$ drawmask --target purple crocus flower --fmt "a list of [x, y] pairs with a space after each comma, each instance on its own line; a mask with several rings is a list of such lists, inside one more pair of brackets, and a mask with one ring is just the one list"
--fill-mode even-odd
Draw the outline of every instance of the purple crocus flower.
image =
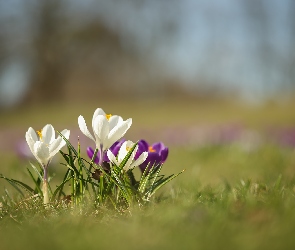
[[156, 166], [164, 163], [166, 160], [168, 156], [168, 147], [165, 146], [164, 143], [160, 142], [155, 143], [151, 145], [150, 145], [144, 140], [140, 140], [138, 143], [138, 151], [136, 152], [135, 159], [137, 159], [142, 152], [148, 152], [148, 156], [146, 160], [139, 166], [142, 172], [144, 172], [147, 166], [149, 166], [149, 170], [154, 164]]
[[[125, 139], [121, 139], [120, 141], [117, 141], [109, 148], [115, 156], [117, 155], [121, 146], [125, 141]], [[90, 159], [92, 159], [94, 153], [94, 149], [90, 147], [87, 148], [87, 153]], [[109, 158], [108, 157], [106, 152], [102, 155], [103, 159], [102, 162], [110, 162]], [[94, 160], [95, 163], [98, 164], [99, 164], [100, 160], [100, 155], [99, 150]]]

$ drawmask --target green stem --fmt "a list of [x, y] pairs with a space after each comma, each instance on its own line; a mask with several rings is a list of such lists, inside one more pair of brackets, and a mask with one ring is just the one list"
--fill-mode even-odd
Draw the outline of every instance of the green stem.
[[72, 194], [72, 202], [74, 206], [75, 203], [75, 179], [74, 172], [72, 169], [70, 173], [71, 179]]
[[104, 182], [103, 177], [101, 174], [100, 179], [100, 205], [102, 205], [103, 199], [103, 195], [104, 185], [103, 180]]
[[79, 191], [80, 195], [80, 199], [81, 199], [84, 193], [84, 185], [83, 181], [84, 177], [83, 179], [82, 163], [80, 152], [80, 144], [78, 141], [78, 163], [80, 167], [79, 172], [80, 177], [79, 186], [80, 190]]

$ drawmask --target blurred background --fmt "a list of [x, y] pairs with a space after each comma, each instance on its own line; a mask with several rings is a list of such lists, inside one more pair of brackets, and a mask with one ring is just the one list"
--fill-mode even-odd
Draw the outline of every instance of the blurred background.
[[[295, 147], [295, 49], [295, 2], [291, 0], [276, 1], [272, 0], [215, 1], [193, 0], [46, 0], [0, 0], [0, 151], [3, 159], [16, 152], [21, 155], [29, 154], [23, 136], [30, 125], [36, 130], [51, 122], [58, 131], [67, 128], [72, 130], [72, 139], [75, 143], [79, 134], [77, 118], [81, 113], [89, 125], [94, 111], [98, 106], [104, 108], [107, 113], [120, 114], [124, 119], [132, 117], [134, 124], [126, 137], [135, 140], [145, 138], [151, 142], [162, 140], [169, 146], [199, 146], [229, 143], [238, 143], [248, 150], [257, 146], [262, 141], [271, 141]], [[83, 137], [79, 138], [85, 148], [90, 142]]]
[[223, 95], [238, 95], [249, 101], [259, 102], [268, 97], [279, 94], [284, 95], [294, 90], [295, 72], [294, 68], [295, 60], [294, 44], [295, 40], [295, 3], [291, 0], [278, 1], [272, 0], [247, 0], [238, 2], [231, 0], [212, 2], [197, 0], [120, 0], [95, 0], [76, 1], [62, 0], [14, 0], [8, 1], [0, 0], [0, 104], [2, 109], [34, 102], [50, 102], [62, 99], [72, 99], [72, 95], [80, 94], [78, 98], [94, 98], [102, 92], [146, 98], [167, 96], [173, 94], [188, 94], [196, 96], [209, 97]]

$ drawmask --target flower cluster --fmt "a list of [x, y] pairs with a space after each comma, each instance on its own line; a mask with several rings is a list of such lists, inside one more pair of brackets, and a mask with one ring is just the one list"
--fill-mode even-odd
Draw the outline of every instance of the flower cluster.
[[[146, 168], [151, 169], [152, 165], [156, 167], [165, 162], [167, 158], [168, 154], [168, 149], [162, 142], [158, 142], [151, 145], [149, 145], [147, 141], [143, 140], [139, 140], [138, 145], [136, 148], [136, 152], [134, 156], [135, 161], [133, 166], [139, 166], [142, 173], [145, 172]], [[120, 160], [124, 159], [125, 155], [126, 155], [126, 151], [124, 152], [125, 145], [123, 146], [124, 143], [126, 143], [125, 138], [115, 142], [109, 149], [107, 154], [102, 154], [102, 162], [108, 163], [111, 162], [115, 162], [109, 159], [108, 155], [111, 154], [111, 158], [118, 157], [119, 162], [116, 163], [119, 164]], [[90, 159], [92, 159], [94, 155], [94, 151], [92, 147], [87, 147], [87, 153]], [[100, 161], [100, 156], [97, 154], [93, 161], [98, 165]], [[142, 156], [146, 157], [144, 161], [142, 161]], [[119, 153], [120, 148], [122, 148], [122, 153]], [[129, 143], [130, 145], [130, 140]]]
[[[87, 153], [91, 160], [89, 170], [94, 167], [95, 171], [92, 174], [93, 179], [99, 180], [100, 184], [99, 188], [88, 179], [83, 177], [83, 169], [85, 167], [82, 159], [69, 141], [70, 131], [66, 129], [59, 133], [57, 139], [55, 136], [55, 131], [52, 125], [48, 124], [40, 131], [36, 132], [30, 127], [26, 133], [25, 137], [31, 151], [41, 166], [43, 175], [43, 183], [42, 192], [45, 204], [50, 203], [48, 188], [48, 167], [54, 155], [60, 151], [67, 162], [65, 165], [69, 167], [69, 174], [66, 174], [65, 181], [72, 179], [74, 182], [79, 180], [73, 188], [79, 187], [78, 191], [73, 191], [71, 196], [84, 195], [80, 191], [86, 188], [87, 183], [91, 183], [93, 190], [97, 189], [97, 195], [101, 202], [106, 196], [105, 192], [111, 192], [107, 195], [114, 193], [108, 188], [104, 189], [104, 185], [108, 183], [108, 187], [116, 186], [120, 187], [125, 196], [124, 200], [129, 200], [128, 192], [124, 189], [127, 185], [121, 183], [135, 178], [130, 173], [136, 166], [146, 175], [153, 175], [157, 178], [156, 172], [151, 170], [160, 168], [167, 158], [168, 154], [168, 149], [161, 141], [150, 145], [144, 140], [140, 140], [136, 143], [122, 138], [131, 126], [132, 122], [131, 118], [123, 120], [122, 116], [107, 114], [100, 108], [95, 110], [92, 120], [92, 133], [89, 131], [83, 116], [78, 116], [78, 124], [81, 132], [95, 143], [95, 148], [87, 147]], [[144, 180], [137, 185], [140, 191], [149, 197], [161, 186], [172, 179], [171, 177], [154, 182], [152, 187], [148, 188], [149, 192], [145, 192], [145, 187], [151, 176], [147, 176]], [[69, 150], [69, 154], [65, 154], [59, 150], [67, 144]], [[78, 171], [75, 165], [75, 158], [78, 159], [79, 169]], [[116, 182], [115, 186], [111, 185], [111, 181]], [[102, 174], [103, 172], [110, 176], [107, 177]], [[63, 188], [63, 182], [59, 188]], [[72, 151], [75, 155], [73, 159]], [[97, 167], [92, 166], [95, 163]], [[39, 182], [34, 180], [35, 184]], [[124, 177], [125, 173], [128, 178]]]

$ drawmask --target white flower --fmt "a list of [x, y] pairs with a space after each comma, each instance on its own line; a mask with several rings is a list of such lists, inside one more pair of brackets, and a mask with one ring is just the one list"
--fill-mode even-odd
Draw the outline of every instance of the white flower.
[[[38, 136], [37, 135], [33, 128], [30, 127], [26, 133], [25, 137], [31, 151], [40, 164], [44, 167], [46, 167], [49, 163], [53, 157], [66, 143], [63, 139], [63, 138], [59, 136], [55, 139], [55, 131], [52, 125], [48, 124], [40, 131], [42, 132], [38, 131], [37, 130]], [[65, 138], [69, 139], [70, 134], [70, 130], [64, 129], [61, 133]]]
[[[118, 153], [117, 159], [115, 156], [112, 152], [113, 151], [109, 150], [107, 151], [107, 155], [110, 161], [116, 165], [119, 166], [120, 164], [128, 153], [130, 149], [134, 146], [134, 143], [131, 141], [125, 141], [122, 145]], [[140, 165], [141, 164], [145, 161], [148, 155], [148, 152], [143, 152], [134, 162], [134, 158], [136, 153], [138, 149], [138, 145], [136, 145], [136, 146], [130, 157], [123, 168], [126, 171]]]
[[130, 127], [132, 123], [132, 119], [130, 118], [125, 121], [123, 121], [122, 117], [116, 115], [112, 116], [113, 115], [108, 115], [100, 108], [95, 110], [92, 121], [92, 127], [94, 136], [90, 133], [87, 127], [84, 117], [80, 115], [78, 118], [78, 124], [81, 131], [85, 135], [96, 143], [96, 148], [100, 150], [101, 149], [104, 151], [110, 147], [111, 145], [124, 136], [124, 135]]

